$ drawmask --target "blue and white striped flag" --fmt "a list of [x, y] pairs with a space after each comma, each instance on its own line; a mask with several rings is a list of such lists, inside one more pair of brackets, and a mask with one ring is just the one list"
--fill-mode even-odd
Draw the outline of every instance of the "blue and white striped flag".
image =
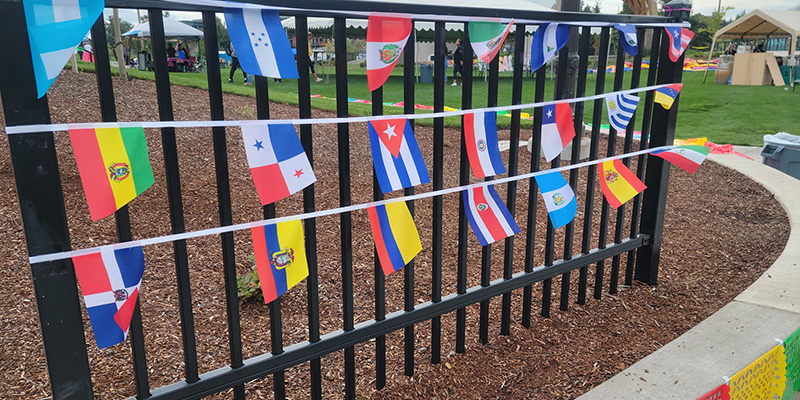
[[554, 172], [536, 176], [535, 178], [540, 190], [554, 228], [558, 228], [567, 224], [573, 220], [576, 214], [577, 204], [574, 193], [571, 187], [563, 177], [560, 172]]
[[628, 54], [632, 56], [637, 55], [638, 51], [638, 39], [635, 26], [631, 25], [623, 24], [614, 24], [615, 27], [619, 32], [620, 37], [619, 38], [623, 48]]
[[612, 128], [619, 132], [624, 132], [628, 124], [635, 113], [640, 97], [627, 94], [611, 94], [606, 97], [606, 102], [609, 115], [609, 121]]
[[569, 38], [569, 26], [564, 24], [552, 23], [542, 23], [535, 32], [531, 47], [531, 71], [535, 72], [555, 55], [567, 42]]
[[23, 5], [28, 32], [34, 73], [38, 97], [44, 96], [82, 40], [103, 11], [104, 0], [23, 0]]
[[225, 8], [224, 12], [226, 23], [232, 44], [243, 70], [247, 73], [268, 77], [291, 79], [295, 79], [299, 77], [291, 46], [282, 25], [277, 11], [260, 9]]

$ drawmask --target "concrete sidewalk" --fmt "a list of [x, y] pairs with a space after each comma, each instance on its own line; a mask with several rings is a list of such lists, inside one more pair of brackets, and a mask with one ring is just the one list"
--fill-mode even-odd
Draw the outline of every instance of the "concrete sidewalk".
[[730, 303], [684, 334], [579, 398], [580, 400], [637, 399], [695, 399], [723, 383], [723, 376], [731, 376], [778, 344], [774, 339], [784, 339], [800, 326], [800, 232], [800, 181], [779, 171], [761, 164], [760, 148], [736, 146], [736, 150], [753, 158], [754, 162], [734, 155], [710, 155], [708, 160], [738, 171], [764, 186], [784, 208], [789, 218], [791, 230], [786, 248], [772, 266], [755, 282]]

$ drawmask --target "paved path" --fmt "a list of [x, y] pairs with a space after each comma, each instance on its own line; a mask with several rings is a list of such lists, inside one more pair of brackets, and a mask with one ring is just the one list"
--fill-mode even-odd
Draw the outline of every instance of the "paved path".
[[[736, 150], [752, 157], [754, 162], [732, 155], [710, 155], [709, 160], [738, 171], [764, 186], [785, 209], [790, 220], [791, 232], [785, 249], [773, 265], [759, 279], [727, 305], [681, 336], [579, 398], [579, 400], [638, 399], [681, 399], [692, 400], [723, 383], [723, 376], [731, 376], [776, 345], [775, 338], [784, 339], [800, 326], [800, 207], [796, 204], [800, 198], [800, 181], [781, 172], [761, 164], [760, 148], [736, 146]], [[800, 400], [799, 394], [794, 400]]]

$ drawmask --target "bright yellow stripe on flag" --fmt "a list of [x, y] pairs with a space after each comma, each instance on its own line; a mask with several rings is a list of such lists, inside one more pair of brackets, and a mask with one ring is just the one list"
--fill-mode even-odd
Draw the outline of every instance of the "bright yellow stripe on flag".
[[294, 254], [294, 261], [288, 266], [285, 269], [287, 284], [287, 289], [291, 288], [300, 282], [308, 276], [308, 268], [305, 250], [303, 228], [301, 220], [285, 222], [276, 224], [277, 235], [280, 243], [280, 248], [286, 250], [290, 249]]
[[132, 174], [130, 161], [119, 128], [99, 128], [95, 130], [99, 147], [106, 169], [106, 174], [113, 192], [117, 208], [118, 209], [125, 205], [137, 196], [136, 190]]
[[605, 172], [612, 171], [617, 174], [617, 178], [612, 180], [606, 180], [606, 183], [609, 189], [619, 201], [621, 203], [625, 203], [639, 193], [623, 176], [615, 166], [613, 161], [607, 161], [602, 164]]
[[404, 201], [386, 204], [386, 209], [392, 233], [405, 263], [408, 264], [421, 250], [421, 242], [413, 219]]

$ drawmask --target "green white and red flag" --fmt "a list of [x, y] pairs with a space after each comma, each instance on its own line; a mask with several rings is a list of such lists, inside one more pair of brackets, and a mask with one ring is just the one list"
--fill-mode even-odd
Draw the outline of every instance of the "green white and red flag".
[[657, 156], [666, 160], [678, 167], [692, 174], [696, 171], [710, 152], [710, 148], [698, 145], [686, 145], [682, 146], [678, 146], [671, 149], [655, 151], [650, 154]]
[[497, 22], [473, 21], [469, 22], [469, 37], [474, 52], [480, 60], [486, 63], [490, 63], [498, 53], [514, 22], [512, 21], [507, 25]]

